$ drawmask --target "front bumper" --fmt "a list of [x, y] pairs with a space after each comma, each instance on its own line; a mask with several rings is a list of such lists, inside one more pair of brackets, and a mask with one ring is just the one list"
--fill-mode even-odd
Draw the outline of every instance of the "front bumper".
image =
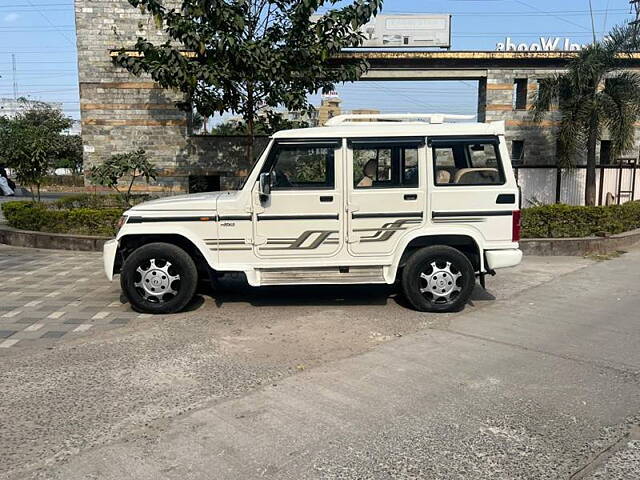
[[522, 261], [523, 255], [522, 251], [518, 249], [505, 249], [503, 250], [489, 250], [485, 251], [485, 256], [488, 270], [496, 270], [496, 269], [512, 267], [519, 265]]
[[103, 249], [103, 260], [105, 273], [110, 282], [113, 280], [114, 272], [114, 268], [115, 262], [118, 246], [118, 241], [114, 239], [115, 240], [110, 240], [105, 243]]

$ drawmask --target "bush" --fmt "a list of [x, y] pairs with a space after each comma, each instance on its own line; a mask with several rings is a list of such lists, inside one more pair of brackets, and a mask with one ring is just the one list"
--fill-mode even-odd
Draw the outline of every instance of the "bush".
[[640, 202], [629, 202], [621, 205], [605, 206], [572, 206], [560, 204], [543, 206], [524, 209], [522, 213], [522, 238], [556, 238], [600, 236], [616, 234], [635, 229], [640, 228]]
[[[93, 208], [91, 209], [114, 208], [126, 209], [130, 206], [123, 200], [121, 196], [113, 194], [109, 195], [81, 194], [76, 194], [63, 197], [50, 204], [51, 208], [62, 209]], [[144, 194], [131, 196], [130, 201], [133, 206], [156, 197], [150, 195]]]
[[124, 208], [88, 208], [56, 209], [54, 204], [50, 205], [31, 202], [8, 202], [1, 205], [8, 223], [11, 227], [23, 230], [40, 231], [52, 233], [68, 233], [82, 235], [105, 236], [114, 236], [116, 232], [115, 225], [123, 212]]
[[84, 176], [76, 175], [47, 175], [42, 178], [41, 186], [54, 186], [77, 187], [84, 187]]

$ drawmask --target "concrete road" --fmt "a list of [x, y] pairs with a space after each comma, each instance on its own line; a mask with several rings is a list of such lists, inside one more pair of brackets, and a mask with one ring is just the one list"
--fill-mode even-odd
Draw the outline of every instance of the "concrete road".
[[639, 308], [640, 252], [634, 252], [600, 264], [576, 259], [532, 259], [491, 285], [497, 302], [476, 292], [476, 304], [457, 316], [422, 315], [403, 309], [386, 290], [269, 290], [270, 294], [223, 292], [185, 315], [161, 319], [140, 319], [124, 328], [57, 344], [53, 350], [11, 350], [0, 366], [0, 478], [167, 478], [591, 478], [637, 478], [638, 436], [631, 426], [637, 424], [640, 402]]

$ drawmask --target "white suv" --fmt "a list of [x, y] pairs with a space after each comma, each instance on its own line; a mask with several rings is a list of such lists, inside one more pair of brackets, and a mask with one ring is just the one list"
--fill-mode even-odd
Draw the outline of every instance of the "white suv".
[[117, 238], [104, 246], [104, 266], [109, 279], [120, 272], [122, 290], [136, 310], [153, 313], [170, 313], [182, 310], [194, 296], [199, 279], [208, 280], [232, 272], [243, 272], [251, 286], [318, 284], [399, 284], [412, 307], [422, 311], [445, 312], [461, 309], [470, 297], [477, 276], [484, 286], [484, 275], [519, 264], [523, 255], [518, 246], [520, 226], [519, 194], [505, 143], [503, 123], [444, 123], [455, 116], [436, 115], [335, 116], [325, 127], [285, 131], [275, 134], [240, 191], [170, 197], [142, 204], [125, 212]]

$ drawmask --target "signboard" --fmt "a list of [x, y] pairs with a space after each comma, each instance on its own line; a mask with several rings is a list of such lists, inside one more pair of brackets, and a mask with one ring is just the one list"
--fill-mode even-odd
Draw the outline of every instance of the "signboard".
[[[449, 49], [451, 45], [451, 14], [401, 14], [393, 15], [378, 15], [360, 29], [365, 36], [362, 47], [371, 48], [387, 47], [387, 48], [426, 47]], [[317, 21], [322, 15], [313, 15], [312, 20]]]
[[366, 37], [363, 47], [431, 47], [447, 49], [451, 47], [451, 15], [428, 15], [417, 14], [413, 15], [379, 15], [363, 27], [363, 32]]
[[512, 41], [511, 37], [507, 37], [504, 42], [498, 42], [496, 45], [496, 51], [579, 51], [586, 47], [586, 45], [572, 42], [570, 38], [552, 37], [540, 37], [539, 42], [527, 43], [517, 43]]

